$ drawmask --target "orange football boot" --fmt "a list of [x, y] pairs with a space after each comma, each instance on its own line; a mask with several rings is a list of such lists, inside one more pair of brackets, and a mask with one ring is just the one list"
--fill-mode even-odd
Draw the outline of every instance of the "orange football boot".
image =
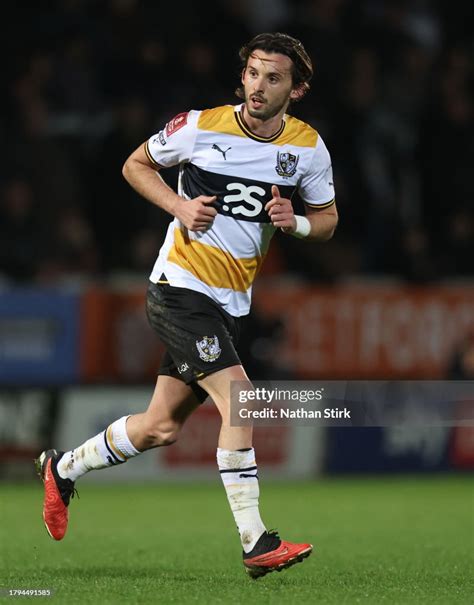
[[45, 526], [50, 536], [57, 541], [62, 540], [67, 530], [68, 522], [68, 507], [70, 499], [77, 492], [74, 487], [74, 482], [68, 479], [64, 479], [59, 476], [57, 469], [57, 464], [64, 452], [59, 452], [53, 449], [43, 452], [35, 462], [38, 473], [43, 481], [45, 489], [43, 507], [43, 518]]
[[243, 554], [243, 562], [249, 576], [254, 579], [261, 577], [274, 571], [280, 571], [302, 561], [311, 554], [313, 547], [311, 544], [296, 544], [281, 540], [275, 531], [270, 531], [262, 534], [252, 551]]

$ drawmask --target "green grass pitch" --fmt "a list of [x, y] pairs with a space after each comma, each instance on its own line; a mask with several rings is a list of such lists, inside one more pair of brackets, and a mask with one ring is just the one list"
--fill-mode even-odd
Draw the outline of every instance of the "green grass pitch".
[[[439, 476], [356, 479], [323, 479], [308, 483], [261, 483], [261, 514], [270, 528], [277, 527], [282, 536], [290, 540], [310, 540], [316, 548], [312, 556], [300, 565], [255, 581], [248, 578], [242, 567], [240, 545], [223, 489], [219, 483], [178, 485], [160, 484], [133, 486], [78, 484], [81, 498], [72, 500], [69, 534], [57, 544], [45, 532], [41, 519], [42, 489], [40, 484], [0, 484], [1, 514], [0, 551], [1, 555], [0, 588], [52, 588], [56, 592], [51, 599], [43, 598], [42, 602], [98, 604], [137, 603], [187, 604], [210, 603], [252, 605], [306, 603], [329, 604], [472, 604], [474, 600], [473, 576], [474, 528], [473, 484], [468, 476]], [[0, 599], [8, 602], [28, 597]]]

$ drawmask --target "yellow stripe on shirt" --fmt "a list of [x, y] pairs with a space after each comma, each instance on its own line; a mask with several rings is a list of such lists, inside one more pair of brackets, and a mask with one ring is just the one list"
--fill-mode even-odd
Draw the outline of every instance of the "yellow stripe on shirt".
[[307, 124], [292, 116], [285, 115], [286, 125], [283, 131], [273, 143], [275, 145], [281, 146], [288, 145], [311, 148], [315, 148], [319, 137], [318, 132]]
[[236, 258], [227, 252], [206, 244], [190, 239], [188, 233], [175, 228], [174, 233], [174, 244], [169, 253], [167, 260], [179, 266], [190, 273], [209, 286], [219, 288], [227, 288], [239, 292], [246, 292], [253, 282], [261, 266], [263, 257], [243, 258]]
[[234, 106], [222, 106], [215, 108], [202, 110], [199, 116], [197, 127], [201, 130], [215, 132], [222, 134], [234, 135], [244, 137], [245, 135], [239, 127], [234, 117]]
[[197, 127], [201, 130], [242, 137], [246, 136], [263, 143], [271, 143], [277, 146], [290, 145], [313, 148], [317, 145], [318, 132], [308, 125], [300, 120], [290, 115], [286, 115], [278, 131], [270, 137], [262, 137], [257, 135], [250, 130], [244, 121], [240, 112], [236, 112], [234, 106], [223, 106], [215, 108], [202, 110], [199, 116]]

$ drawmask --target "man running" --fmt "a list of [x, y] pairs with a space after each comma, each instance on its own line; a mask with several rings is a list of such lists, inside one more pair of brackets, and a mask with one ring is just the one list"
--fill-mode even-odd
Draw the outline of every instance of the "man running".
[[[244, 565], [251, 578], [291, 566], [311, 554], [312, 544], [295, 544], [280, 539], [276, 532], [268, 532], [259, 513], [259, 484], [251, 427], [230, 425], [230, 383], [237, 380], [251, 385], [236, 350], [242, 317], [249, 313], [252, 284], [262, 264], [273, 234], [279, 228], [290, 236], [324, 242], [332, 237], [338, 218], [336, 209], [330, 155], [318, 132], [305, 123], [285, 113], [290, 103], [300, 100], [308, 90], [313, 71], [311, 61], [300, 42], [284, 33], [259, 34], [239, 51], [242, 62], [241, 87], [236, 91], [244, 103], [178, 114], [165, 127], [134, 151], [123, 166], [124, 177], [141, 196], [174, 216], [152, 272], [147, 297], [147, 312], [150, 323], [166, 346], [153, 397], [146, 412], [120, 418], [96, 436], [69, 452], [43, 451], [37, 463], [45, 485], [43, 518], [48, 531], [55, 540], [63, 539], [67, 528], [69, 503], [75, 481], [90, 470], [121, 464], [149, 449], [172, 444], [189, 415], [210, 395], [222, 418], [217, 451], [217, 463], [241, 539]], [[177, 194], [162, 181], [159, 171], [179, 164], [179, 177]], [[297, 189], [306, 206], [306, 216], [294, 215], [291, 198]]]

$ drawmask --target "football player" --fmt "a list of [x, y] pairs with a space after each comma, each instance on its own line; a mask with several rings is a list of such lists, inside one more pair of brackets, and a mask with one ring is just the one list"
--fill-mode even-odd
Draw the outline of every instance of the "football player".
[[[48, 531], [55, 540], [63, 539], [67, 528], [69, 499], [73, 495], [75, 481], [90, 470], [121, 464], [151, 448], [172, 445], [188, 416], [210, 395], [223, 419], [217, 449], [217, 464], [242, 543], [244, 567], [253, 578], [294, 565], [312, 553], [311, 543], [297, 544], [281, 540], [276, 532], [268, 531], [259, 513], [259, 482], [251, 426], [231, 425], [230, 385], [233, 380], [253, 388], [237, 353], [240, 324], [250, 307], [252, 284], [261, 266], [273, 235], [278, 228], [289, 236], [324, 242], [332, 237], [338, 221], [330, 156], [321, 137], [313, 127], [287, 114], [288, 106], [305, 96], [314, 69], [301, 42], [283, 33], [259, 34], [240, 50], [242, 66], [239, 104], [180, 113], [133, 152], [124, 165], [123, 176], [141, 196], [171, 214], [172, 220], [150, 277], [147, 300], [148, 320], [167, 348], [158, 375], [156, 386], [150, 405], [144, 413], [122, 417], [83, 444], [65, 453], [47, 449], [39, 458], [38, 465], [45, 487], [43, 518]], [[160, 175], [162, 170], [179, 164], [177, 193], [167, 186]], [[294, 214], [291, 198], [297, 190], [306, 206], [305, 216]]]

